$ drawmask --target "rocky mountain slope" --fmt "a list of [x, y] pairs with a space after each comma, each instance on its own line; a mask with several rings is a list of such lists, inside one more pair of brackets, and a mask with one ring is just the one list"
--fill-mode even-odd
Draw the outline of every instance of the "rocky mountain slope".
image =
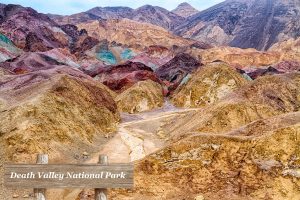
[[123, 19], [125, 18], [140, 22], [148, 23], [165, 28], [166, 29], [172, 30], [182, 22], [185, 18], [178, 15], [163, 8], [156, 6], [146, 5], [135, 9], [124, 7], [96, 7], [92, 9], [85, 12], [68, 16], [51, 16], [57, 23], [62, 24], [76, 24], [90, 21], [94, 20], [107, 19]]
[[[172, 200], [183, 199], [202, 199], [213, 200], [221, 198], [227, 200], [262, 200], [267, 198], [286, 199], [298, 199], [300, 195], [299, 190], [298, 169], [293, 167], [299, 165], [298, 160], [295, 160], [295, 155], [299, 155], [298, 145], [300, 140], [296, 140], [296, 136], [299, 132], [299, 122], [288, 123], [285, 119], [285, 125], [281, 128], [268, 129], [267, 135], [247, 137], [241, 135], [231, 136], [224, 135], [219, 136], [197, 133], [171, 144], [164, 148], [148, 156], [144, 159], [136, 163], [135, 174], [136, 172], [136, 189], [127, 193], [123, 191], [114, 191], [111, 195], [113, 199], [123, 199], [130, 198], [137, 199], [142, 198], [151, 200], [168, 199]], [[299, 112], [298, 115], [292, 115], [292, 118], [299, 116]], [[252, 132], [246, 131], [247, 135]]]
[[72, 53], [77, 54], [77, 56], [82, 56], [84, 51], [89, 49], [99, 42], [95, 39], [88, 36], [86, 30], [78, 30], [77, 26], [71, 25], [67, 25], [61, 26], [52, 20], [46, 15], [38, 12], [30, 8], [26, 8], [18, 5], [11, 5], [13, 4], [5, 5], [3, 4], [0, 8], [0, 32], [13, 42], [17, 47], [26, 51], [46, 51], [50, 50], [54, 48], [69, 48]]
[[184, 83], [177, 89], [172, 97], [172, 101], [176, 106], [183, 107], [202, 107], [213, 104], [226, 96], [233, 91], [239, 88], [247, 83], [246, 79], [234, 69], [225, 63], [212, 63], [198, 70]]
[[199, 12], [199, 11], [190, 5], [189, 3], [185, 2], [180, 4], [173, 10], [172, 11], [172, 12], [182, 17], [187, 18]]
[[68, 51], [64, 51], [63, 49], [52, 49], [52, 50], [45, 52], [26, 52], [21, 55], [13, 60], [11, 60], [4, 62], [0, 63], [0, 67], [15, 73], [18, 74], [23, 74], [41, 70], [52, 69], [58, 66], [67, 66], [72, 69], [77, 69], [81, 66], [75, 62], [76, 57], [72, 56]]
[[85, 12], [69, 16], [60, 16], [50, 15], [58, 24], [65, 24], [67, 23], [76, 24], [88, 22], [95, 20], [108, 19], [130, 19], [138, 22], [149, 23], [171, 31], [176, 34], [184, 37], [215, 45], [229, 45], [233, 47], [246, 48], [254, 48], [258, 50], [267, 50], [274, 44], [291, 38], [295, 38], [299, 37], [300, 23], [299, 24], [300, 14], [300, 5], [298, 1], [294, 0], [290, 1], [280, 0], [252, 0], [248, 1], [242, 0], [227, 0], [206, 10], [199, 12], [188, 4], [184, 3], [180, 4], [175, 10], [171, 11], [156, 6], [146, 5], [136, 9], [132, 9], [127, 7], [97, 7]]
[[4, 34], [15, 43], [17, 47], [24, 49], [26, 51], [45, 51], [54, 48], [66, 47], [68, 44], [68, 37], [61, 29], [58, 25], [47, 16], [43, 14], [39, 13], [34, 10], [30, 8], [26, 8], [16, 5], [5, 5], [0, 8], [0, 31]]
[[199, 111], [199, 113], [191, 117], [187, 117], [186, 124], [178, 124], [178, 127], [174, 127], [174, 135], [185, 132], [188, 126], [191, 132], [195, 131], [207, 133], [215, 133], [219, 134], [242, 126], [252, 122], [253, 121], [291, 112], [295, 112], [299, 111], [299, 89], [300, 79], [299, 72], [261, 77], [243, 86], [232, 94], [225, 95], [220, 101], [216, 101], [215, 104], [208, 106], [205, 111], [207, 115], [202, 111]]
[[4, 61], [12, 59], [16, 57], [22, 53], [22, 50], [16, 47], [11, 40], [4, 35], [0, 33], [0, 62], [4, 62]]
[[125, 44], [132, 48], [140, 49], [148, 46], [155, 45], [160, 45], [171, 48], [174, 45], [183, 46], [194, 43], [193, 42], [173, 35], [166, 30], [160, 27], [145, 23], [137, 22], [132, 20], [126, 19], [114, 19], [112, 20], [105, 20], [95, 21], [84, 23], [76, 25], [81, 29], [85, 29], [89, 34], [91, 36], [99, 40], [103, 40], [105, 39], [111, 42], [113, 41], [119, 43]]
[[204, 64], [208, 64], [212, 62], [217, 62], [222, 61], [227, 63], [236, 68], [244, 71], [248, 73], [252, 72], [258, 69], [266, 69], [272, 67], [280, 71], [286, 72], [295, 70], [295, 71], [299, 70], [300, 57], [299, 56], [299, 39], [291, 39], [284, 42], [274, 44], [269, 51], [258, 51], [254, 49], [242, 49], [233, 47], [223, 46], [219, 47], [215, 47], [208, 49], [203, 50], [201, 49], [190, 49], [185, 51], [194, 57], [201, 58], [201, 62]]
[[290, 1], [278, 0], [252, 0], [248, 1], [240, 0], [228, 0], [201, 12], [193, 16], [180, 26], [176, 28], [175, 32], [182, 36], [219, 45], [227, 45], [243, 48], [255, 48], [259, 50], [265, 50], [271, 47], [275, 43], [286, 39], [299, 37], [299, 31], [300, 25], [299, 21], [300, 17], [300, 2], [295, 0]]
[[111, 89], [118, 92], [121, 92], [129, 88], [135, 84], [140, 81], [151, 80], [155, 82], [160, 82], [159, 78], [157, 76], [150, 67], [148, 67], [145, 65], [141, 63], [126, 62], [126, 63], [120, 65], [112, 66], [106, 66], [99, 69], [98, 73], [95, 77], [94, 79], [106, 85]]
[[[24, 153], [30, 154], [37, 151], [42, 151], [47, 152], [51, 145], [59, 144], [61, 142], [72, 142], [74, 144], [83, 141], [88, 144], [97, 134], [102, 134], [114, 130], [119, 118], [116, 105], [106, 88], [100, 84], [95, 84], [89, 80], [76, 78], [69, 76], [56, 74], [56, 70], [37, 72], [25, 75], [10, 75], [1, 77], [1, 132], [1, 139], [6, 140], [8, 147], [6, 157], [20, 161], [24, 158], [16, 159]], [[93, 126], [86, 127], [90, 123], [90, 116], [94, 121]], [[18, 142], [18, 138], [23, 140], [23, 145]], [[46, 144], [50, 140], [54, 142]]]
[[162, 27], [169, 30], [173, 30], [176, 27], [181, 23], [183, 22], [184, 18], [177, 15], [163, 8], [155, 6], [147, 5], [145, 5], [135, 10], [131, 19], [142, 22], [148, 23]]
[[120, 19], [125, 18], [128, 16], [130, 16], [133, 11], [134, 10], [128, 7], [96, 7], [84, 12], [68, 16], [50, 15], [50, 19], [51, 18], [58, 23], [63, 25], [66, 24], [76, 24], [86, 22], [93, 20], [106, 19]]
[[175, 57], [165, 64], [156, 69], [155, 71], [160, 78], [166, 83], [168, 87], [170, 92], [174, 90], [181, 84], [188, 79], [190, 74], [198, 69], [201, 65], [201, 63], [196, 59], [188, 54], [182, 53], [179, 54], [175, 56]]

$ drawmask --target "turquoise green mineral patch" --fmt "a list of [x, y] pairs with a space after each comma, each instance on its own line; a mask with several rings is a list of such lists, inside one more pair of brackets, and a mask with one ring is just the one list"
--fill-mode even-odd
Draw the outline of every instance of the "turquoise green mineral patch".
[[97, 59], [98, 59], [112, 65], [117, 64], [117, 60], [113, 53], [111, 51], [104, 50], [100, 51], [100, 52], [96, 54]]
[[3, 62], [7, 60], [13, 58], [11, 57], [16, 56], [20, 54], [21, 52], [21, 50], [16, 47], [10, 39], [6, 36], [0, 33], [0, 49], [4, 50], [4, 52], [0, 53], [0, 62]]
[[134, 56], [134, 54], [132, 50], [128, 49], [124, 49], [121, 53], [121, 59], [124, 60], [128, 60], [133, 58]]
[[13, 45], [13, 44], [9, 38], [4, 35], [0, 33], [0, 41], [1, 41], [7, 44], [12, 45]]

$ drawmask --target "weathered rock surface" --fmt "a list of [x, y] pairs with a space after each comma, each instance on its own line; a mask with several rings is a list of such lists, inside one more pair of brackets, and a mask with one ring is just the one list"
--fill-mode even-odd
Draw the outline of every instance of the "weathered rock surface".
[[184, 53], [182, 53], [177, 55], [171, 60], [154, 71], [159, 76], [161, 80], [165, 80], [169, 82], [170, 82], [169, 90], [171, 91], [175, 89], [178, 85], [182, 84], [182, 82], [184, 78], [188, 78], [187, 76], [199, 68], [201, 64], [198, 60], [188, 54]]
[[247, 74], [250, 78], [251, 76], [251, 79], [255, 79], [262, 76], [269, 75], [279, 74], [283, 73], [277, 70], [278, 69], [271, 67], [267, 67], [269, 68], [264, 68], [258, 69], [254, 71]]
[[150, 155], [135, 165], [135, 189], [129, 192], [125, 191], [116, 191], [111, 194], [113, 199], [139, 198], [148, 199], [194, 199], [200, 195], [208, 200], [222, 199], [231, 200], [262, 200], [270, 197], [278, 199], [296, 199], [300, 197], [298, 172], [299, 170], [299, 140], [296, 139], [299, 132], [299, 121], [294, 124], [285, 126], [281, 128], [275, 129], [269, 128], [269, 132], [262, 136], [253, 137], [235, 136], [219, 136], [195, 133], [191, 136], [174, 143]]
[[187, 132], [187, 130], [208, 133], [213, 133], [220, 134], [235, 129], [259, 119], [263, 119], [287, 113], [299, 111], [300, 107], [299, 95], [300, 93], [299, 89], [300, 79], [299, 71], [298, 73], [293, 73], [261, 77], [243, 86], [238, 90], [230, 94], [229, 94], [220, 101], [212, 105], [205, 107], [196, 114], [192, 116], [188, 116], [182, 120], [182, 123], [177, 123], [179, 126], [171, 125], [175, 135]]
[[112, 20], [105, 20], [95, 21], [84, 23], [76, 25], [81, 29], [85, 29], [91, 37], [98, 39], [99, 41], [103, 40], [107, 40], [110, 42], [114, 41], [121, 44], [126, 45], [131, 48], [143, 50], [145, 46], [146, 47], [153, 45], [161, 45], [169, 48], [174, 45], [181, 46], [187, 46], [193, 43], [192, 41], [175, 36], [170, 33], [166, 30], [160, 27], [154, 25], [138, 22], [132, 20], [126, 19], [116, 19]]
[[163, 8], [156, 6], [146, 5], [136, 9], [132, 14], [132, 18], [131, 16], [130, 19], [145, 23], [149, 23], [154, 25], [159, 26], [168, 30], [172, 30], [185, 20], [184, 19], [184, 18], [178, 15]]
[[85, 56], [85, 51], [89, 50], [98, 44], [99, 42], [98, 40], [89, 36], [88, 35], [87, 31], [83, 29], [79, 30], [78, 29], [75, 25], [69, 24], [65, 24], [67, 25], [62, 25], [61, 28], [64, 32], [70, 36], [69, 48], [71, 53], [76, 55], [77, 57], [81, 57]]
[[39, 13], [34, 10], [30, 8], [25, 8], [21, 6], [9, 4], [4, 6], [0, 7], [0, 31], [16, 44], [16, 46], [27, 51], [46, 51], [55, 48], [62, 48], [68, 46], [68, 35], [62, 31], [62, 30], [57, 24], [44, 14]]
[[111, 89], [115, 91], [119, 92], [123, 91], [132, 86], [137, 82], [150, 79], [151, 80], [159, 83], [160, 81], [156, 74], [155, 74], [151, 68], [144, 65], [145, 64], [139, 63], [128, 62], [126, 63], [121, 65], [106, 67], [101, 68], [103, 69], [99, 69], [99, 73], [98, 74], [94, 79], [95, 79], [106, 85]]
[[96, 58], [98, 62], [94, 63], [99, 65], [99, 61], [104, 65], [115, 65], [122, 64], [135, 57], [136, 55], [135, 51], [132, 49], [127, 46], [129, 45], [123, 45], [119, 43], [109, 41], [105, 39], [103, 40], [102, 40], [95, 46], [91, 49], [84, 53], [88, 56], [84, 57], [89, 61], [94, 58], [95, 60]]
[[300, 197], [299, 182], [300, 157], [299, 142], [300, 120], [299, 116], [300, 102], [299, 92], [300, 76], [298, 72], [289, 74], [268, 76], [262, 77], [236, 91], [217, 103], [201, 109], [196, 112], [170, 119], [161, 129], [161, 134], [169, 136], [169, 145], [135, 163], [135, 186], [134, 190], [114, 191], [109, 192], [113, 199], [136, 199], [140, 198], [149, 199], [194, 199], [200, 196], [207, 200], [222, 199], [262, 200], [270, 197], [278, 199], [296, 199]]
[[203, 64], [208, 64], [212, 62], [216, 62], [223, 61], [236, 68], [251, 76], [256, 73], [255, 78], [256, 78], [260, 75], [269, 74], [284, 73], [296, 71], [299, 71], [299, 65], [300, 61], [299, 54], [297, 46], [297, 40], [289, 40], [289, 41], [276, 44], [270, 50], [266, 52], [262, 51], [258, 51], [254, 49], [242, 49], [231, 47], [215, 47], [207, 49], [197, 49], [193, 48], [185, 51], [186, 53], [196, 57], [200, 58]]
[[0, 33], [0, 62], [3, 62], [7, 60], [15, 58], [23, 52], [15, 46], [12, 42], [11, 40], [10, 40], [4, 35]]
[[254, 48], [260, 50], [266, 50], [279, 41], [282, 41], [286, 39], [299, 37], [299, 29], [300, 25], [299, 20], [300, 16], [299, 15], [300, 5], [298, 1], [270, 0], [252, 0], [248, 1], [242, 0], [227, 0], [206, 10], [202, 11], [190, 18], [180, 26], [176, 28], [175, 32], [182, 36], [217, 45], [224, 45], [228, 44], [235, 47], [246, 48]]
[[75, 62], [76, 57], [74, 57], [67, 51], [63, 49], [52, 49], [52, 50], [44, 52], [27, 52], [14, 59], [6, 61], [7, 62], [0, 63], [0, 67], [4, 68], [17, 74], [21, 74], [42, 70], [54, 68], [58, 66], [68, 66], [75, 69], [80, 67], [80, 65]]
[[199, 12], [199, 11], [190, 5], [189, 3], [185, 2], [180, 4], [179, 4], [176, 9], [172, 10], [172, 12], [182, 17], [187, 18]]
[[86, 78], [80, 78], [63, 74], [59, 74], [54, 70], [47, 70], [23, 75], [8, 75], [0, 77], [0, 97], [1, 101], [0, 128], [0, 139], [4, 144], [5, 154], [5, 158], [11, 161], [23, 162], [22, 161], [32, 162], [36, 153], [48, 153], [50, 157], [59, 159], [67, 155], [73, 155], [72, 149], [85, 148], [93, 143], [94, 138], [111, 132], [116, 130], [116, 125], [119, 120], [119, 113], [115, 102], [105, 86], [90, 79]]
[[254, 49], [242, 49], [230, 47], [216, 47], [205, 50], [198, 50], [192, 51], [191, 55], [197, 56], [201, 56], [202, 60], [202, 63], [206, 64], [211, 62], [218, 61], [223, 61], [230, 64], [231, 65], [242, 68], [247, 67], [258, 67], [269, 66], [275, 64], [276, 64], [282, 60], [282, 53], [278, 52], [267, 52], [257, 51]]
[[231, 67], [224, 63], [213, 63], [203, 67], [189, 77], [189, 80], [185, 81], [174, 93], [172, 96], [172, 101], [176, 106], [183, 107], [201, 107], [212, 104], [218, 101], [236, 89], [240, 88], [242, 86], [247, 83], [246, 79], [237, 72]]
[[174, 81], [180, 82], [180, 77], [181, 79], [184, 77], [188, 74], [192, 72], [200, 66], [200, 62], [196, 59], [188, 54], [183, 53], [177, 55], [167, 63], [158, 68], [155, 72], [159, 75], [160, 78], [170, 81]]
[[130, 61], [135, 62], [139, 62], [144, 64], [150, 67], [154, 70], [156, 70], [156, 69], [170, 61], [174, 56], [174, 52], [173, 52], [169, 49], [166, 47], [159, 45], [154, 45], [147, 47], [144, 52], [142, 52], [133, 57]]
[[177, 26], [182, 22], [185, 18], [178, 15], [163, 8], [156, 6], [147, 5], [134, 9], [127, 7], [96, 7], [92, 9], [85, 12], [72, 15], [68, 16], [51, 16], [57, 23], [62, 24], [77, 24], [94, 20], [107, 19], [109, 20], [114, 19], [130, 19], [139, 22], [152, 24], [169, 30], [173, 29]]
[[84, 52], [90, 49], [95, 46], [99, 41], [89, 36], [85, 30], [80, 30], [74, 25], [68, 24], [61, 26], [52, 20], [46, 15], [40, 13], [30, 8], [25, 8], [21, 6], [15, 5], [5, 5], [0, 8], [1, 10], [0, 30], [20, 48], [26, 51], [46, 51], [50, 50], [54, 48], [69, 48], [72, 53], [79, 57], [84, 56]]
[[190, 47], [196, 49], [209, 49], [214, 47], [214, 46], [208, 43], [203, 42], [199, 41], [197, 41], [193, 43]]
[[280, 52], [281, 54], [281, 59], [284, 61], [296, 61], [300, 62], [300, 38], [296, 39], [289, 39], [285, 41], [280, 42], [273, 45], [269, 50], [269, 51]]
[[67, 16], [53, 15], [50, 16], [53, 20], [62, 25], [69, 24], [74, 24], [74, 25], [85, 22], [102, 19], [121, 19], [131, 15], [132, 9], [128, 7], [96, 7], [84, 12], [75, 14]]
[[252, 49], [242, 49], [230, 47], [216, 47], [208, 49], [203, 50], [199, 49], [190, 49], [185, 52], [195, 57], [200, 58], [203, 64], [208, 64], [212, 62], [216, 62], [223, 61], [248, 75], [252, 76], [252, 75], [256, 78], [261, 75], [268, 74], [289, 73], [287, 72], [299, 71], [299, 67], [300, 59], [298, 55], [297, 48], [294, 41], [289, 45], [285, 51], [283, 43], [281, 43], [281, 47], [276, 48], [271, 47], [270, 51], [265, 52]]
[[300, 71], [300, 62], [294, 61], [283, 61], [273, 66], [276, 69], [281, 72], [287, 72]]
[[273, 45], [269, 50], [270, 51], [283, 51], [287, 52], [290, 51], [294, 51], [299, 52], [300, 38], [295, 38], [297, 39], [287, 39], [284, 41], [279, 42]]
[[151, 80], [145, 80], [147, 81], [142, 81], [138, 82], [134, 85], [123, 92], [116, 97], [115, 100], [117, 102], [118, 108], [120, 111], [130, 113], [134, 113], [148, 111], [162, 106], [164, 102], [163, 90], [161, 85]]

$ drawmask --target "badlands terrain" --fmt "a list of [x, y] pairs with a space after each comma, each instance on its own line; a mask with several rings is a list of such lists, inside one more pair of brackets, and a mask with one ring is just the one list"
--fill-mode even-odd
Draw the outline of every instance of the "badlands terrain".
[[[198, 11], [187, 3], [182, 3], [174, 10], [170, 11], [157, 6], [146, 5], [136, 9], [125, 7], [97, 7], [84, 12], [67, 16], [41, 13], [33, 9], [11, 4], [0, 4], [0, 200], [33, 199], [31, 190], [15, 190], [3, 186], [3, 163], [34, 163], [38, 153], [48, 153], [50, 163], [96, 163], [99, 154], [107, 154], [111, 163], [134, 163], [134, 189], [109, 189], [108, 198], [114, 200], [228, 200], [300, 200], [300, 3], [296, 0], [227, 0], [206, 10]], [[47, 190], [48, 200], [85, 200], [94, 199], [93, 190], [52, 190]]]

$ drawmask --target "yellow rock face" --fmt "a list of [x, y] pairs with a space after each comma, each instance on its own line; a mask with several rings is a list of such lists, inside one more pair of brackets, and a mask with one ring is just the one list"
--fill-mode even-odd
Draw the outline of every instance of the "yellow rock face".
[[120, 117], [115, 103], [107, 88], [101, 84], [97, 84], [90, 80], [76, 78], [65, 75], [54, 75], [36, 74], [32, 74], [17, 76], [5, 76], [6, 87], [1, 88], [0, 102], [1, 106], [0, 119], [0, 140], [4, 143], [5, 155], [8, 160], [20, 162], [23, 161], [32, 162], [36, 153], [48, 153], [53, 159], [58, 158], [64, 158], [64, 153], [68, 154], [74, 148], [79, 150], [93, 144], [95, 138], [115, 131]]
[[172, 101], [176, 106], [189, 108], [190, 107], [202, 107], [216, 102], [223, 98], [230, 93], [243, 85], [248, 81], [244, 78], [231, 67], [224, 63], [213, 63], [208, 65], [207, 65], [193, 74], [191, 79], [184, 85], [177, 89], [172, 97]]
[[263, 119], [282, 114], [299, 111], [300, 107], [300, 73], [290, 73], [292, 74], [270, 76], [262, 77], [244, 86], [234, 93], [230, 94], [220, 101], [205, 107], [192, 116], [187, 116], [168, 126], [165, 130], [173, 130], [172, 135], [180, 135], [187, 132], [197, 131], [201, 132], [219, 134], [235, 129], [259, 119]]
[[162, 91], [163, 91], [162, 86], [157, 83], [150, 80], [146, 80], [148, 81], [141, 81], [137, 83], [117, 96], [115, 100], [117, 102], [118, 108], [121, 112], [135, 113], [152, 110], [152, 109], [157, 108], [162, 106], [164, 102], [164, 99]]
[[258, 137], [226, 136], [220, 136], [200, 134], [195, 134], [170, 145], [165, 148], [160, 150], [137, 163], [135, 167], [135, 190], [129, 193], [125, 194], [121, 192], [112, 193], [113, 199], [126, 199], [124, 196], [130, 197], [134, 199], [141, 197], [145, 199], [161, 199], [165, 200], [190, 199], [197, 199], [200, 193], [204, 199], [209, 200], [221, 199], [264, 200], [268, 196], [277, 199], [298, 199], [300, 195], [299, 187], [300, 183], [297, 171], [299, 166], [300, 151], [299, 150], [300, 140], [296, 138], [300, 131], [299, 119], [298, 123], [277, 129], [269, 129], [268, 134]]

